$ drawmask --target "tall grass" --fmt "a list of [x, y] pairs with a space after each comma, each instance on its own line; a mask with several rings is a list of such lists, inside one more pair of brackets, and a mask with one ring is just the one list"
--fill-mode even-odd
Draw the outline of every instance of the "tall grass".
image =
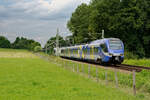
[[150, 59], [125, 59], [123, 63], [125, 64], [136, 65], [148, 67], [150, 67]]
[[[150, 96], [150, 71], [146, 70], [141, 71], [143, 72], [137, 73], [136, 74], [136, 88], [139, 92], [139, 94], [141, 94], [148, 93]], [[120, 86], [128, 87], [132, 89], [133, 85], [133, 77], [132, 72], [126, 72], [118, 71], [117, 74], [118, 78], [118, 82]], [[107, 72], [107, 80], [108, 82], [114, 84], [115, 86], [115, 70], [111, 69], [112, 70], [105, 68], [98, 68], [98, 78], [101, 80], [105, 81], [105, 72]], [[74, 64], [75, 66], [75, 71], [77, 71], [77, 66], [79, 66], [79, 71], [82, 72], [83, 72], [83, 70], [82, 66], [84, 66], [84, 74], [88, 75], [88, 69], [89, 65], [87, 64], [74, 62], [74, 61], [67, 60], [63, 60], [63, 62], [66, 62], [67, 64], [68, 65], [64, 65], [62, 66], [73, 67]], [[90, 65], [90, 74], [92, 77], [96, 77], [96, 66]], [[62, 62], [62, 60], [63, 59], [57, 58], [58, 59], [57, 62], [60, 63]], [[55, 59], [54, 57], [53, 59]]]

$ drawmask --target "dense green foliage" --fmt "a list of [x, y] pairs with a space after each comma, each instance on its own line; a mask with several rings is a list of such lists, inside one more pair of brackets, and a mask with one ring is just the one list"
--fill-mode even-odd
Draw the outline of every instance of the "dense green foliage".
[[34, 41], [34, 40], [21, 37], [22, 38], [18, 37], [17, 37], [15, 41], [12, 43], [5, 37], [4, 36], [0, 36], [0, 48], [6, 48], [19, 49], [23, 49], [32, 50], [33, 51], [36, 46], [40, 46], [41, 48], [41, 44], [38, 42]]
[[[48, 53], [53, 54], [54, 52], [54, 48], [56, 48], [56, 39], [57, 35], [56, 37], [51, 37], [47, 42], [44, 47], [45, 50], [47, 48], [48, 49]], [[59, 47], [61, 47], [69, 45], [68, 43], [70, 43], [66, 41], [68, 40], [64, 40], [63, 37], [59, 36], [58, 37]]]
[[37, 42], [33, 40], [21, 37], [20, 39], [18, 36], [12, 45], [12, 48], [17, 49], [21, 49], [34, 50], [35, 47], [37, 46], [41, 46], [40, 43]]
[[150, 67], [150, 59], [125, 59], [123, 63], [126, 64], [132, 65], [136, 65], [141, 66]]
[[41, 46], [37, 46], [34, 48], [34, 52], [40, 52], [42, 50]]
[[124, 56], [125, 59], [138, 59], [138, 55], [134, 54], [133, 52], [129, 52], [125, 51]]
[[[102, 85], [80, 76], [64, 69], [56, 65], [43, 60], [38, 58], [38, 57], [34, 58], [30, 58], [30, 56], [27, 58], [0, 58], [0, 95], [1, 93], [0, 98], [3, 100], [105, 100], [136, 100], [144, 100], [144, 99], [130, 95], [119, 90], [111, 87]], [[24, 53], [27, 54], [27, 52]]]
[[0, 48], [10, 48], [11, 46], [11, 44], [9, 40], [3, 36], [0, 36]]
[[125, 49], [130, 52], [132, 52], [140, 57], [150, 57], [150, 33], [149, 35], [150, 29], [150, 1], [148, 0], [122, 0], [122, 2], [119, 1], [121, 0], [92, 0], [90, 4], [89, 5], [85, 4], [81, 4], [75, 11], [72, 15], [71, 19], [68, 22], [68, 26], [69, 30], [73, 33], [73, 37], [75, 41], [75, 43], [81, 43], [86, 42], [97, 39], [100, 39], [101, 35], [96, 33], [100, 33], [103, 28], [105, 31], [105, 37], [114, 37], [119, 38], [123, 41], [125, 45]]

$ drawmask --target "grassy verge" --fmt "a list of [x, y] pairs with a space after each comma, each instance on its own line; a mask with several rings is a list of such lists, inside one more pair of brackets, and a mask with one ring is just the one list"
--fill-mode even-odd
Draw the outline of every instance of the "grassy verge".
[[25, 58], [19, 57], [21, 58], [0, 58], [0, 95], [1, 93], [0, 98], [2, 100], [51, 100], [144, 100], [140, 97], [135, 97], [126, 93], [121, 92], [119, 89], [117, 89], [107, 86], [97, 84], [97, 83], [73, 73], [47, 61], [41, 59], [37, 57], [33, 58]]
[[150, 67], [150, 59], [138, 59], [140, 60], [136, 59], [126, 59], [123, 63], [125, 64], [136, 65], [148, 67]]
[[[142, 93], [150, 93], [150, 71], [144, 70], [142, 72], [138, 73], [136, 73], [136, 86], [137, 90], [138, 90]], [[132, 84], [133, 86], [132, 81], [133, 83], [132, 77], [132, 73], [123, 73], [119, 71], [117, 73], [118, 79], [118, 83], [123, 86], [127, 86], [132, 88]], [[105, 72], [107, 72], [107, 80], [112, 83], [115, 83], [115, 70], [104, 69], [102, 68], [98, 68], [98, 78], [101, 80], [105, 80]], [[96, 77], [96, 68], [95, 66], [91, 66], [90, 69], [90, 74], [92, 77]], [[84, 73], [87, 74], [88, 74], [88, 69], [89, 65], [85, 64], [84, 65]], [[78, 64], [79, 68], [79, 70], [81, 73], [83, 69], [82, 67], [83, 65], [82, 64]], [[75, 67], [76, 65], [75, 70], [77, 70], [77, 63], [76, 62]], [[72, 66], [71, 64], [70, 66]]]
[[[138, 91], [138, 96], [143, 97], [144, 97], [144, 96], [149, 98], [150, 96], [150, 83], [149, 85], [150, 79], [150, 72], [146, 70], [141, 71], [143, 72], [137, 73], [136, 74], [136, 87]], [[89, 65], [81, 63], [72, 62], [72, 61], [63, 60], [59, 58], [58, 57], [56, 61], [56, 58], [56, 57], [51, 56], [51, 61], [55, 61], [58, 63], [63, 63], [64, 67], [68, 67], [66, 68], [71, 69], [73, 70], [73, 66], [75, 66], [74, 69], [77, 73], [77, 68], [78, 70], [79, 68], [79, 72], [83, 72], [83, 67], [81, 66], [84, 66], [84, 74], [88, 75], [88, 69]], [[132, 84], [133, 86], [132, 81], [133, 83], [132, 77], [132, 73], [123, 73], [119, 71], [117, 73], [118, 78], [118, 82], [121, 88], [122, 87], [126, 87], [130, 88], [130, 93], [132, 93]], [[105, 81], [105, 72], [107, 72], [107, 80], [108, 82], [114, 84], [115, 86], [115, 75], [114, 70], [110, 70], [101, 68], [98, 68], [98, 78], [101, 80]], [[96, 75], [96, 68], [95, 66], [91, 66], [90, 69], [91, 69], [90, 74], [93, 77], [97, 76]], [[44, 56], [46, 56], [45, 54]], [[77, 67], [78, 65], [78, 68]]]

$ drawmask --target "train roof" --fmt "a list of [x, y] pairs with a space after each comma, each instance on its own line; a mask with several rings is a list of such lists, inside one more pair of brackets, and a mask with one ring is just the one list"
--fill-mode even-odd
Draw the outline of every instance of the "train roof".
[[99, 46], [99, 44], [104, 43], [109, 40], [121, 40], [117, 38], [103, 38], [105, 39], [101, 39], [90, 42], [92, 43], [82, 45], [78, 45], [67, 47], [63, 47], [60, 49], [64, 49], [69, 48], [67, 49], [71, 48], [69, 49], [74, 48], [79, 48], [81, 46], [94, 46], [92, 45], [97, 46]]
[[103, 38], [105, 39], [96, 40], [91, 42], [90, 44], [100, 44], [105, 42], [109, 40], [121, 40], [117, 38]]

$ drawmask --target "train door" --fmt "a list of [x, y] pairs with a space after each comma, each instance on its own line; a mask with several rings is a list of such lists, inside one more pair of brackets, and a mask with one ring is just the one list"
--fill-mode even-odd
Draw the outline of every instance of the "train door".
[[80, 58], [80, 48], [78, 46], [77, 51], [78, 49], [78, 54], [77, 58]]
[[105, 43], [100, 45], [101, 47], [101, 55], [102, 61], [105, 57], [105, 53], [108, 53], [108, 49]]
[[95, 60], [99, 59], [99, 48], [98, 47], [94, 47], [94, 58]]
[[80, 46], [80, 51], [79, 54], [81, 60], [82, 58], [82, 46]]
[[85, 57], [86, 53], [85, 55], [86, 49], [84, 45], [82, 48], [82, 58], [84, 61]]
[[87, 47], [84, 47], [83, 51], [84, 53], [84, 60], [87, 60], [88, 58], [88, 51]]
[[73, 51], [71, 47], [70, 49], [70, 56], [72, 59], [73, 55]]
[[87, 50], [86, 54], [86, 57], [89, 61], [90, 57], [90, 47], [87, 46], [86, 50], [87, 48], [86, 52]]
[[75, 58], [75, 49], [74, 48], [72, 49], [73, 53], [73, 58]]
[[101, 44], [102, 51], [105, 53], [109, 52], [108, 51], [108, 49], [106, 45], [107, 44]]
[[93, 60], [94, 60], [94, 46], [91, 46], [90, 49], [90, 59]]
[[78, 48], [75, 49], [75, 54], [76, 56], [74, 57], [78, 58]]
[[72, 56], [70, 55], [71, 53], [71, 50], [72, 49], [68, 48], [68, 54], [69, 58]]

